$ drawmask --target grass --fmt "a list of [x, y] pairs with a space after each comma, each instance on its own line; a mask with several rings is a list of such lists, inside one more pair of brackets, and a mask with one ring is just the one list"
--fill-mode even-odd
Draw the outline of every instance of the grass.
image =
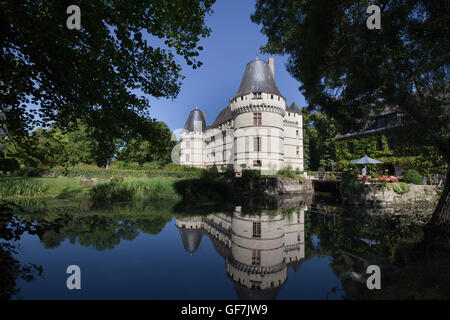
[[57, 197], [61, 198], [78, 197], [85, 197], [89, 195], [90, 190], [92, 187], [81, 185], [80, 179], [63, 177], [59, 178], [24, 177], [2, 176], [4, 177], [0, 177], [0, 196], [5, 197]]
[[174, 188], [174, 184], [181, 179], [172, 178], [154, 177], [156, 178], [141, 179], [137, 178], [115, 179], [105, 183], [101, 183], [93, 187], [92, 199], [95, 203], [104, 202], [117, 202], [135, 200], [180, 200], [181, 198], [179, 194], [177, 194]]

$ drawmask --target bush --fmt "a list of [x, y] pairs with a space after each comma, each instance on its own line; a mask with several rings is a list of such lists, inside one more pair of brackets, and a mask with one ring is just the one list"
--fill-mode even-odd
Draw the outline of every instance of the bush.
[[410, 183], [418, 185], [422, 185], [423, 183], [423, 179], [419, 173], [415, 170], [408, 170], [403, 178], [403, 181], [407, 183]]
[[44, 172], [45, 170], [41, 168], [29, 167], [25, 167], [21, 168], [17, 171], [15, 173], [16, 176], [29, 177], [37, 177], [41, 176]]
[[283, 168], [279, 170], [278, 169], [277, 175], [278, 175], [285, 178], [295, 178], [295, 174], [291, 166], [286, 166], [288, 167]]
[[15, 159], [3, 158], [1, 159], [0, 160], [0, 171], [2, 171], [6, 174], [8, 172], [13, 172], [20, 169], [20, 166], [17, 160]]
[[244, 169], [246, 170], [242, 170], [242, 177], [245, 179], [257, 179], [261, 177], [261, 171], [259, 170]]
[[384, 183], [382, 191], [391, 190], [397, 193], [398, 194], [402, 194], [406, 193], [410, 191], [410, 187], [409, 184], [402, 182], [395, 182], [391, 183]]

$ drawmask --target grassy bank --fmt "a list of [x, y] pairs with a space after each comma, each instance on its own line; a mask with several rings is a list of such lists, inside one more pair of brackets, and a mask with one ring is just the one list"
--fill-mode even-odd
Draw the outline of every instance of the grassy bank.
[[91, 187], [82, 185], [80, 179], [63, 177], [57, 178], [29, 177], [24, 177], [2, 176], [0, 179], [0, 196], [4, 198], [15, 197], [58, 197], [62, 198], [73, 197], [85, 197], [89, 196]]
[[92, 199], [95, 203], [102, 202], [116, 202], [136, 200], [181, 200], [181, 196], [175, 192], [174, 184], [181, 179], [162, 177], [156, 177], [146, 179], [130, 178], [125, 179], [115, 178], [108, 182], [101, 183], [93, 187], [92, 192]]

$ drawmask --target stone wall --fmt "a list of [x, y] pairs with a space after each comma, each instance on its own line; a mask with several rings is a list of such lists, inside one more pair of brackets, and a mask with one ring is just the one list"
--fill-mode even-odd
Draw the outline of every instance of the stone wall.
[[403, 205], [428, 202], [433, 202], [437, 200], [436, 186], [426, 185], [418, 185], [410, 184], [410, 191], [403, 194], [399, 194], [392, 190], [383, 190], [382, 184], [365, 184], [364, 187], [363, 192], [359, 194], [356, 193], [349, 196], [342, 197], [344, 204], [357, 205], [399, 205]]
[[257, 193], [262, 194], [273, 196], [280, 195], [292, 194], [305, 193], [313, 193], [312, 183], [310, 179], [305, 177], [304, 181], [297, 179], [293, 178], [289, 178], [273, 177], [267, 178], [261, 177], [263, 178], [244, 179], [246, 178], [235, 178], [233, 183], [238, 189], [244, 193], [248, 193], [253, 194]]

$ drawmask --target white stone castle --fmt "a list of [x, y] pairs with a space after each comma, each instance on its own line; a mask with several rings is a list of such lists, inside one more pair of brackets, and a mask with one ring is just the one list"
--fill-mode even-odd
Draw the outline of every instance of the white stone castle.
[[244, 169], [259, 169], [266, 173], [273, 173], [282, 168], [290, 166], [297, 171], [303, 171], [303, 146], [302, 115], [300, 110], [294, 102], [288, 108], [286, 101], [277, 88], [274, 78], [274, 61], [271, 57], [268, 62], [257, 59], [247, 64], [238, 92], [220, 112], [215, 121], [210, 125], [206, 125], [205, 113], [197, 108], [191, 111], [181, 135], [180, 164], [185, 165], [205, 168], [215, 165], [219, 168], [233, 169], [238, 172]]

